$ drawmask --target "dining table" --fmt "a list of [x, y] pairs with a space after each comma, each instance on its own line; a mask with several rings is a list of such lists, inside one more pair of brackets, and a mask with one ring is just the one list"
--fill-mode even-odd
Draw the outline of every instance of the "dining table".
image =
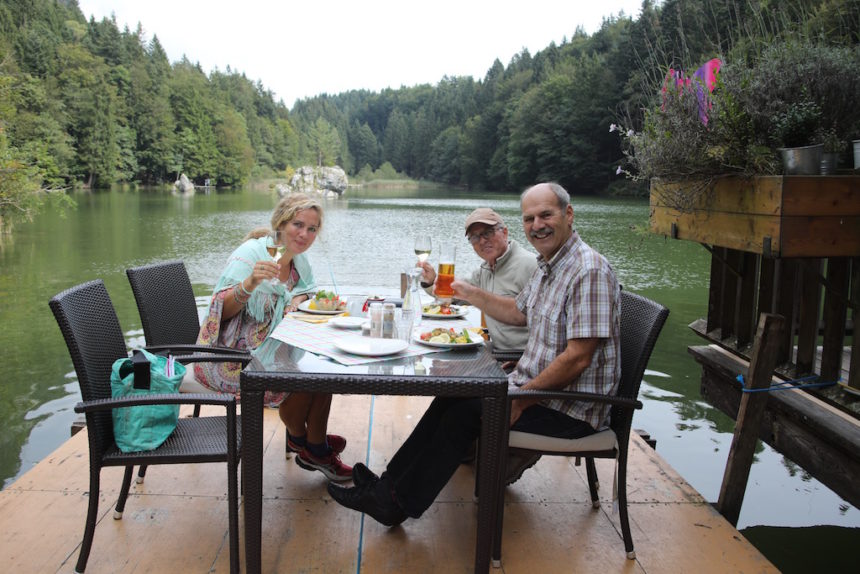
[[[429, 346], [413, 339], [406, 348], [394, 354], [377, 355], [361, 350], [359, 355], [346, 352], [341, 348], [353, 349], [346, 342], [362, 342], [360, 332], [339, 329], [325, 322], [299, 320], [298, 316], [285, 318], [266, 341], [255, 351], [253, 360], [245, 367], [240, 376], [242, 411], [242, 458], [246, 571], [253, 574], [261, 571], [262, 541], [263, 445], [263, 423], [264, 395], [267, 391], [284, 392], [315, 392], [340, 394], [433, 396], [476, 398], [482, 399], [482, 416], [477, 481], [478, 504], [474, 572], [489, 572], [504, 462], [502, 454], [507, 422], [507, 376], [493, 355], [490, 341], [450, 348], [442, 345]], [[460, 329], [469, 321], [425, 320], [415, 330], [416, 334], [438, 326]]]

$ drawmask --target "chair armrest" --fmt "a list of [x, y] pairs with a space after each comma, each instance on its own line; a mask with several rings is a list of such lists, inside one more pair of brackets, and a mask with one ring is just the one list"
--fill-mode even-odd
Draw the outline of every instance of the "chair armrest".
[[508, 395], [509, 399], [524, 398], [572, 400], [578, 400], [604, 403], [632, 409], [641, 409], [644, 405], [638, 399], [574, 391], [562, 391], [515, 389], [509, 389]]
[[212, 405], [228, 407], [236, 404], [236, 396], [228, 394], [200, 393], [172, 394], [161, 394], [139, 395], [126, 397], [94, 400], [81, 402], [75, 405], [74, 410], [77, 413], [97, 412], [118, 408], [145, 405], [177, 404]]
[[251, 362], [252, 358], [251, 354], [243, 355], [228, 355], [213, 353], [196, 353], [188, 355], [177, 355], [175, 359], [184, 365], [189, 363], [204, 362], [238, 362], [245, 366]]
[[513, 350], [493, 349], [492, 352], [493, 358], [499, 361], [518, 361], [522, 357], [523, 351], [521, 350]]
[[206, 353], [219, 353], [225, 355], [249, 356], [250, 352], [246, 350], [242, 350], [225, 347], [218, 347], [205, 345], [189, 344], [174, 344], [170, 345], [151, 345], [144, 347], [147, 351], [158, 354], [164, 351], [168, 351], [175, 354], [199, 352]]

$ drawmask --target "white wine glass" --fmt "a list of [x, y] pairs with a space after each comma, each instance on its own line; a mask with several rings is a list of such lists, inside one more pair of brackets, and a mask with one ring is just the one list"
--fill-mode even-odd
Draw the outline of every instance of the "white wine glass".
[[[275, 253], [272, 257], [273, 262], [278, 263], [282, 256], [285, 251], [285, 246], [280, 243], [279, 236], [279, 232], [274, 231], [269, 235], [272, 239], [273, 245], [275, 249]], [[268, 280], [272, 285], [276, 285], [280, 283], [279, 277], [275, 277]]]
[[414, 247], [414, 251], [420, 263], [424, 263], [428, 259], [432, 249], [432, 242], [430, 236], [424, 235], [419, 235], [415, 237]]

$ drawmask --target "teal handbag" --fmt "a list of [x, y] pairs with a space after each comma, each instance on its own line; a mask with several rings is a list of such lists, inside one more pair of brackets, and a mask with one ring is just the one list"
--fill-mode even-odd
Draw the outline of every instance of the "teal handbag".
[[[111, 390], [113, 398], [129, 397], [139, 395], [162, 394], [177, 394], [186, 370], [184, 366], [166, 357], [152, 354], [144, 350], [135, 350], [132, 357], [119, 359], [113, 363], [111, 374]], [[159, 447], [176, 428], [179, 414], [179, 405], [141, 405], [113, 409], [112, 416], [115, 442], [120, 450], [125, 453], [152, 450]], [[169, 362], [171, 363], [172, 373], [167, 372]]]

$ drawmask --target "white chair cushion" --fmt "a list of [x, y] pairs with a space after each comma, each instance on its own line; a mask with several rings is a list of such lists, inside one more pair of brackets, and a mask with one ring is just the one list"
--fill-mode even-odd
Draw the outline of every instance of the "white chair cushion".
[[509, 447], [552, 452], [588, 452], [612, 450], [617, 447], [617, 439], [613, 429], [607, 429], [578, 439], [567, 439], [517, 431], [509, 431]]
[[192, 393], [196, 394], [203, 393], [216, 393], [211, 389], [205, 387], [196, 381], [194, 374], [193, 364], [186, 365], [186, 372], [181, 383], [179, 390], [180, 393]]

